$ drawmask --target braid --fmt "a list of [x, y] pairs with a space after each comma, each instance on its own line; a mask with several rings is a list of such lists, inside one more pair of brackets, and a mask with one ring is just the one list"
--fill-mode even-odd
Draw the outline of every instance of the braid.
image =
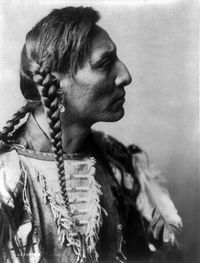
[[63, 198], [65, 202], [66, 207], [69, 208], [69, 198], [67, 192], [65, 179], [65, 175], [63, 155], [64, 154], [62, 146], [62, 135], [60, 117], [59, 119], [60, 112], [58, 106], [58, 102], [56, 90], [56, 78], [51, 75], [48, 70], [41, 67], [37, 72], [33, 74], [33, 79], [36, 84], [41, 97], [42, 102], [47, 116], [48, 124], [49, 124], [51, 141], [53, 146], [53, 150], [55, 154], [55, 158], [56, 160], [59, 177], [59, 181]]
[[92, 39], [93, 33], [96, 23], [99, 19], [99, 14], [91, 8], [87, 7], [68, 7], [61, 9], [56, 9], [37, 23], [27, 34], [25, 44], [22, 50], [21, 57], [20, 80], [20, 86], [22, 93], [26, 99], [37, 100], [41, 98], [42, 103], [47, 116], [50, 132], [50, 136], [57, 165], [59, 177], [59, 181], [61, 188], [61, 192], [67, 208], [69, 208], [69, 200], [66, 187], [64, 166], [62, 142], [61, 126], [59, 113], [58, 102], [55, 79], [50, 72], [63, 73], [69, 73], [69, 76], [74, 77], [78, 69], [83, 66], [89, 53], [89, 48]]
[[2, 140], [4, 142], [9, 144], [14, 142], [14, 135], [13, 137], [15, 127], [18, 123], [19, 125], [20, 120], [24, 118], [26, 114], [34, 111], [41, 103], [40, 101], [28, 101], [25, 106], [21, 107], [13, 116], [11, 120], [7, 121], [5, 125], [0, 133], [0, 140]]

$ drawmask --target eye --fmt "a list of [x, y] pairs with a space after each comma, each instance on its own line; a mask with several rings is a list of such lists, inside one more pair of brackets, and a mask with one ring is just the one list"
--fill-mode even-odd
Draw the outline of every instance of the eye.
[[102, 60], [99, 64], [98, 62], [98, 65], [96, 65], [96, 68], [105, 68], [106, 69], [111, 67], [113, 63], [113, 60], [111, 59], [106, 59]]
[[111, 55], [112, 56], [107, 56], [103, 58], [94, 64], [93, 67], [94, 68], [98, 70], [105, 71], [110, 71], [113, 66], [115, 62], [115, 57]]

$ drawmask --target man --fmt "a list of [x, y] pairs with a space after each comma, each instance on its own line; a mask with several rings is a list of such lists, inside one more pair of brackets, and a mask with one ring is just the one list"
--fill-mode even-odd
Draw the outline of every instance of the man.
[[[18, 261], [53, 262], [117, 262], [150, 259], [157, 249], [167, 251], [177, 247], [174, 230], [181, 228], [181, 220], [165, 188], [159, 185], [157, 175], [149, 169], [147, 162], [142, 162], [144, 154], [136, 145], [127, 148], [113, 138], [90, 130], [93, 124], [100, 121], [117, 121], [124, 116], [125, 86], [131, 83], [130, 72], [117, 56], [116, 47], [106, 31], [96, 24], [99, 18], [98, 13], [91, 8], [68, 7], [59, 10], [55, 10], [45, 17], [27, 34], [21, 57], [20, 88], [28, 103], [16, 113], [3, 130], [0, 138], [5, 142], [4, 151], [1, 156], [2, 163], [1, 176], [1, 223], [4, 227], [1, 232], [2, 248], [2, 260]], [[18, 129], [14, 128], [28, 112], [29, 117], [26, 123]]]

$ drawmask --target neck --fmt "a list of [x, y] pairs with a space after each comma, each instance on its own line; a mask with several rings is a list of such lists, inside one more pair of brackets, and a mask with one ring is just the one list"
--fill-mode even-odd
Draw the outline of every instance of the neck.
[[[90, 127], [89, 125], [87, 126], [81, 123], [75, 122], [74, 122], [65, 116], [61, 116], [62, 130], [62, 143], [63, 149], [65, 153], [74, 153], [78, 151], [86, 138], [90, 131]], [[49, 128], [46, 117], [44, 113], [35, 113], [35, 118], [38, 124], [45, 134], [49, 137]]]
[[86, 129], [86, 128], [81, 126], [81, 125], [76, 124], [72, 124], [66, 128], [62, 129], [62, 137], [63, 149], [65, 153], [74, 153], [78, 151], [86, 138], [90, 131], [90, 129]]

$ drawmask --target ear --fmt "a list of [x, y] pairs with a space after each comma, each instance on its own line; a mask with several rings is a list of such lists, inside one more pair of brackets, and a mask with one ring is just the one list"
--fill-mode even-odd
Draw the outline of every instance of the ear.
[[53, 72], [51, 74], [55, 77], [56, 77], [58, 84], [61, 88], [62, 86], [63, 88], [63, 83], [65, 83], [64, 85], [67, 86], [68, 86], [67, 84], [70, 80], [72, 78], [68, 75], [70, 74], [65, 73], [61, 73]]
[[56, 77], [57, 83], [57, 89], [56, 91], [58, 99], [60, 104], [63, 104], [65, 100], [64, 92], [62, 86], [62, 84], [61, 83], [64, 76], [65, 75], [60, 73], [54, 72], [50, 73], [55, 77]]
[[57, 77], [55, 78], [59, 81], [58, 82], [65, 76], [65, 74], [56, 72], [51, 72], [51, 74], [55, 77]]
[[56, 77], [57, 81], [57, 91], [60, 104], [61, 103], [65, 105], [68, 103], [68, 99], [72, 96], [74, 83], [74, 79], [66, 73], [51, 73]]

